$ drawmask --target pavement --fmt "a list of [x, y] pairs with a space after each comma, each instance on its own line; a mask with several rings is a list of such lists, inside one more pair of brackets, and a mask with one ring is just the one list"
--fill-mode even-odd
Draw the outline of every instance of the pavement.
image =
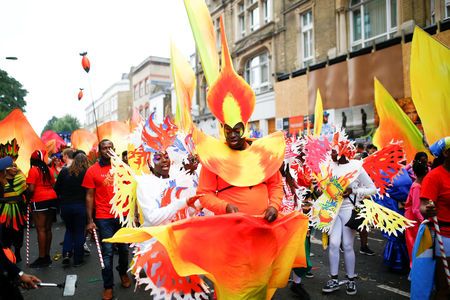
[[[366, 256], [359, 253], [359, 243], [358, 236], [355, 240], [356, 270], [359, 277], [356, 282], [358, 291], [357, 295], [349, 296], [345, 293], [345, 285], [339, 290], [327, 295], [322, 294], [321, 289], [328, 279], [328, 260], [327, 251], [323, 251], [320, 241], [320, 233], [316, 232], [312, 239], [311, 251], [315, 254], [312, 258], [314, 279], [303, 279], [304, 286], [310, 295], [312, 299], [362, 299], [366, 300], [373, 299], [408, 299], [410, 286], [408, 279], [408, 274], [400, 274], [391, 272], [383, 263], [383, 252], [385, 241], [379, 232], [369, 232], [369, 247], [377, 254], [373, 256]], [[77, 274], [78, 278], [75, 296], [71, 297], [62, 297], [62, 289], [50, 287], [33, 290], [23, 291], [24, 298], [32, 300], [71, 299], [95, 300], [101, 299], [102, 287], [101, 270], [94, 242], [88, 241], [91, 251], [91, 255], [86, 257], [86, 263], [80, 267], [71, 267], [63, 268], [61, 258], [54, 261], [50, 267], [39, 269], [30, 269], [25, 266], [25, 248], [22, 249], [23, 261], [18, 264], [25, 272], [37, 275], [43, 282], [63, 283], [67, 274]], [[114, 299], [151, 299], [149, 291], [145, 291], [143, 287], [125, 289], [120, 286], [120, 280], [116, 271], [115, 278]], [[63, 240], [65, 228], [63, 223], [59, 219], [53, 226], [53, 238], [51, 252], [51, 256], [57, 258], [62, 251], [62, 246], [58, 244]], [[285, 288], [277, 290], [272, 300], [300, 299], [286, 286]], [[37, 243], [35, 229], [31, 228], [30, 237], [30, 263], [37, 257]], [[343, 259], [341, 254], [340, 279], [344, 279], [344, 273]], [[114, 266], [117, 265], [118, 256], [116, 254]]]

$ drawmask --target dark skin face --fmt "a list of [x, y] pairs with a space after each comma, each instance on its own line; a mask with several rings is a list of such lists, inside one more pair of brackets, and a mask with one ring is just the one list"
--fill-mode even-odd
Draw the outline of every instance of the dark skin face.
[[154, 164], [154, 168], [151, 168], [152, 172], [158, 177], [167, 178], [169, 177], [170, 166], [171, 162], [169, 156], [167, 152], [163, 151], [164, 152], [158, 152], [153, 155], [152, 159]]
[[99, 147], [100, 151], [100, 158], [104, 161], [110, 161], [110, 156], [108, 152], [111, 150], [113, 151], [115, 150], [112, 142], [110, 141], [104, 141], [106, 142], [102, 142]]
[[238, 122], [232, 129], [229, 125], [225, 124], [224, 127], [224, 133], [226, 140], [227, 145], [232, 149], [235, 150], [241, 150], [245, 149], [245, 138], [243, 137], [245, 130], [244, 126], [242, 122]]

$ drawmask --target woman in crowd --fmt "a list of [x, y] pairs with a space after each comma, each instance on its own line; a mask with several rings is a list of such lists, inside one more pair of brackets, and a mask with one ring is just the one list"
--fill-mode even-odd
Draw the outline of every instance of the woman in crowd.
[[55, 179], [57, 178], [64, 165], [64, 162], [62, 161], [62, 157], [61, 153], [58, 152], [51, 155], [51, 161], [49, 165], [49, 169]]
[[78, 153], [74, 158], [70, 166], [62, 169], [57, 179], [55, 186], [55, 190], [58, 196], [60, 202], [61, 216], [65, 223], [66, 229], [63, 246], [63, 265], [69, 265], [70, 259], [73, 253], [74, 262], [74, 266], [80, 266], [83, 262], [85, 237], [86, 213], [86, 206], [85, 202], [86, 196], [86, 188], [81, 186], [86, 172], [89, 166], [88, 160], [86, 155], [82, 153]]
[[[345, 292], [349, 295], [355, 295], [357, 291], [355, 280], [355, 264], [354, 239], [356, 231], [345, 225], [350, 220], [354, 206], [368, 196], [375, 194], [377, 190], [374, 184], [362, 166], [360, 166], [358, 177], [350, 184], [343, 194], [343, 200], [334, 224], [329, 234], [329, 250], [330, 272], [331, 278], [321, 290], [325, 293], [330, 293], [339, 289], [339, 282], [338, 278], [340, 246], [342, 241], [346, 274], [348, 281]], [[348, 173], [350, 169], [354, 168], [354, 160], [350, 160], [344, 155], [339, 156], [337, 151], [333, 149], [331, 155], [333, 162], [332, 161], [333, 174], [338, 177]]]
[[410, 261], [410, 267], [412, 263], [412, 251], [417, 234], [419, 226], [424, 219], [420, 211], [420, 198], [421, 186], [423, 179], [428, 172], [428, 167], [427, 163], [420, 160], [414, 160], [412, 164], [412, 168], [414, 173], [415, 178], [416, 178], [410, 189], [407, 200], [405, 204], [405, 217], [416, 222], [414, 226], [407, 228], [405, 234], [406, 240], [406, 244]]
[[23, 244], [23, 231], [25, 223], [25, 213], [26, 201], [24, 195], [27, 188], [26, 179], [25, 175], [19, 170], [11, 157], [8, 156], [1, 159], [3, 163], [0, 167], [0, 177], [2, 193], [1, 192], [0, 209], [0, 214], [1, 238], [3, 245], [10, 248], [14, 245], [15, 251], [16, 261], [19, 262], [22, 260], [20, 250]]
[[[421, 213], [426, 218], [437, 216], [437, 219], [440, 227], [441, 235], [448, 263], [450, 264], [450, 137], [446, 137], [433, 144], [430, 149], [434, 156], [438, 158], [439, 163], [433, 162], [435, 168], [426, 175], [423, 181], [420, 195], [421, 203]], [[450, 288], [447, 283], [447, 278], [445, 274], [443, 261], [441, 255], [440, 248], [436, 239], [435, 250], [437, 258], [436, 263], [435, 281], [436, 285], [436, 299], [450, 299]]]
[[48, 267], [52, 262], [50, 256], [50, 250], [52, 238], [52, 222], [55, 216], [56, 209], [57, 205], [56, 200], [57, 196], [53, 188], [55, 180], [47, 165], [44, 161], [45, 151], [35, 150], [32, 154], [30, 160], [31, 169], [30, 168], [27, 180], [28, 188], [31, 200], [31, 204], [33, 213], [33, 218], [36, 228], [38, 238], [39, 256], [30, 266], [32, 268]]

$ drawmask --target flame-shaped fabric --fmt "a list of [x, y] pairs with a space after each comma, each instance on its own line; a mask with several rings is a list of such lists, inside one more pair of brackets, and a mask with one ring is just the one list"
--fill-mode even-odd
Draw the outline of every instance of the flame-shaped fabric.
[[219, 75], [219, 58], [216, 47], [216, 35], [212, 20], [208, 8], [203, 0], [184, 0], [185, 6], [190, 23], [191, 29], [194, 37], [201, 61], [203, 70], [208, 84], [209, 86], [216, 81]]
[[207, 99], [208, 105], [211, 111], [222, 124], [226, 124], [233, 128], [237, 123], [242, 122], [245, 126], [252, 114], [255, 106], [255, 95], [253, 91], [246, 81], [235, 72], [233, 66], [228, 47], [223, 23], [223, 19], [221, 16], [220, 21], [222, 48], [222, 68], [218, 78], [212, 85], [208, 92]]
[[20, 109], [15, 109], [0, 122], [0, 143], [4, 144], [15, 139], [20, 147], [16, 162], [19, 168], [26, 174], [27, 174], [30, 167], [30, 157], [33, 151], [38, 150], [45, 150], [45, 145], [33, 129], [24, 114]]
[[88, 154], [97, 144], [98, 143], [97, 136], [93, 133], [85, 129], [78, 129], [74, 131], [73, 130], [71, 137], [71, 143], [73, 148], [76, 149], [82, 150], [86, 153]]
[[333, 134], [332, 145], [331, 145], [333, 149], [337, 151], [338, 157], [344, 156], [348, 159], [352, 159], [355, 155], [356, 153], [356, 149], [354, 145], [354, 142], [349, 140], [344, 130], [342, 129], [341, 131], [337, 131]]
[[446, 136], [450, 136], [450, 49], [435, 39], [430, 36], [423, 30], [416, 26], [414, 32], [411, 50], [410, 75], [412, 99], [422, 123], [426, 139], [429, 145]]
[[314, 136], [318, 137], [320, 135], [323, 123], [323, 107], [321, 95], [319, 89], [317, 89], [316, 101], [315, 105], [314, 118]]
[[104, 241], [109, 242], [120, 242], [125, 243], [145, 241], [154, 236], [166, 249], [178, 275], [185, 276], [205, 274], [214, 282], [217, 293], [218, 299], [265, 299], [271, 288], [281, 288], [287, 284], [291, 267], [306, 267], [306, 259], [303, 244], [306, 234], [309, 218], [297, 212], [295, 212], [268, 224], [263, 218], [246, 215], [240, 213], [189, 219], [176, 222], [167, 225], [134, 229], [124, 228], [118, 231], [113, 237]]
[[196, 83], [195, 79], [195, 75], [190, 65], [173, 43], [171, 45], [171, 63], [177, 101], [176, 120], [176, 124], [182, 132], [189, 135], [192, 131], [193, 122], [192, 124], [191, 109], [192, 99], [195, 92]]
[[385, 147], [364, 159], [363, 163], [363, 167], [375, 185], [379, 190], [379, 194], [383, 196], [386, 192], [386, 189], [392, 185], [392, 180], [404, 166], [399, 163], [405, 159], [405, 154], [402, 147], [399, 143], [394, 143]]
[[55, 132], [51, 130], [48, 130], [41, 134], [41, 140], [46, 144], [50, 141], [54, 140], [54, 147], [51, 149], [46, 149], [48, 153], [55, 153], [59, 151], [61, 148], [66, 146], [66, 142]]
[[196, 149], [203, 167], [205, 167], [230, 184], [236, 186], [253, 186], [263, 182], [277, 172], [284, 159], [285, 142], [283, 132], [276, 132], [266, 137], [256, 140], [246, 149], [242, 151], [233, 150], [226, 144], [204, 133], [195, 128], [193, 135], [193, 139], [195, 143]]
[[412, 161], [417, 152], [422, 151], [429, 153], [423, 143], [423, 137], [419, 130], [403, 111], [388, 92], [376, 78], [374, 81], [375, 99], [375, 105], [379, 118], [379, 127], [376, 129], [373, 140], [374, 144], [380, 149], [386, 147], [393, 141], [401, 141], [408, 161]]
[[130, 131], [129, 125], [123, 122], [115, 121], [111, 121], [104, 123], [98, 127], [98, 135], [100, 140], [107, 139], [112, 141], [115, 147], [116, 153], [121, 153], [128, 149], [128, 138]]
[[158, 126], [153, 122], [154, 113], [152, 113], [148, 120], [148, 126], [151, 131], [150, 133], [145, 126], [142, 132], [142, 140], [146, 145], [152, 149], [152, 152], [159, 152], [164, 151], [175, 142], [176, 137], [176, 133], [178, 129], [170, 120], [168, 117], [165, 118], [164, 123]]

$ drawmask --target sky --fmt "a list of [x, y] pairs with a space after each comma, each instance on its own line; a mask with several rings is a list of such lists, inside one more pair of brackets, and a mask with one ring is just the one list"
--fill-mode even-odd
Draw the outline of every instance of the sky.
[[[38, 136], [47, 122], [52, 116], [61, 117], [67, 114], [77, 117], [83, 125], [85, 118], [84, 110], [91, 102], [92, 96], [96, 99], [110, 86], [121, 79], [122, 73], [128, 73], [131, 67], [140, 64], [148, 55], [170, 57], [170, 40], [174, 42], [187, 59], [196, 50], [184, 5], [182, 0], [89, 0], [66, 1], [56, 0], [8, 0], [0, 2], [0, 67], [21, 83], [27, 91], [25, 113]], [[88, 75], [82, 70], [80, 53], [87, 50], [91, 65], [91, 70]], [[80, 101], [76, 98], [80, 88], [84, 88], [84, 98]], [[12, 61], [4, 59], [8, 56], [15, 56], [19, 60]]]

